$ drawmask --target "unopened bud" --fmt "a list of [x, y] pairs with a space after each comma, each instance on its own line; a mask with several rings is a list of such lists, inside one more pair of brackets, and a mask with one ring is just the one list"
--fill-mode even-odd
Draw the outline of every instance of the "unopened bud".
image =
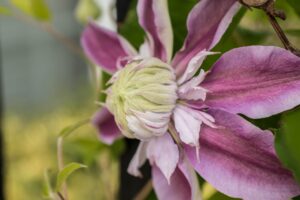
[[79, 0], [76, 7], [75, 14], [76, 17], [79, 22], [84, 24], [88, 22], [88, 20], [92, 19], [96, 19], [100, 14], [100, 9], [94, 1], [95, 0]]
[[274, 1], [272, 0], [241, 0], [242, 2], [243, 3], [248, 6], [251, 7], [258, 7], [263, 5], [269, 2], [270, 1]]

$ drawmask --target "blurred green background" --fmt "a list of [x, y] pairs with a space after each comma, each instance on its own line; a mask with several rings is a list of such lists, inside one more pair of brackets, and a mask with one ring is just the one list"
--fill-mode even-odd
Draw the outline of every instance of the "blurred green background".
[[[89, 17], [93, 17], [100, 23], [112, 29], [116, 29], [116, 24], [112, 20], [114, 15], [113, 3], [102, 4], [99, 0], [62, 1], [58, 0], [45, 1], [41, 0], [0, 0], [0, 35], [4, 108], [4, 118], [5, 186], [6, 198], [10, 200], [34, 200], [43, 198], [44, 171], [49, 168], [54, 175], [57, 170], [56, 145], [58, 134], [65, 127], [89, 117], [96, 111], [97, 107], [94, 102], [96, 98], [96, 88], [92, 69], [82, 57], [74, 49], [79, 48], [79, 37], [85, 23]], [[72, 175], [68, 181], [69, 196], [71, 200], [93, 199], [106, 200], [117, 199], [119, 170], [118, 156], [124, 147], [123, 142], [118, 142], [112, 148], [100, 143], [95, 130], [89, 125], [85, 125], [67, 138], [64, 144], [65, 163], [78, 162], [87, 165], [88, 169], [82, 169]], [[248, 45], [265, 45], [282, 46], [263, 12], [255, 9], [251, 11], [243, 8], [220, 43], [214, 50], [223, 52], [236, 47]], [[285, 164], [295, 171], [299, 170], [299, 160], [297, 154], [300, 142], [299, 125], [294, 121], [300, 120], [300, 115], [296, 113], [286, 114], [281, 123], [290, 124], [292, 131], [285, 127], [280, 128], [278, 132], [288, 132], [277, 139], [277, 145], [280, 155]], [[279, 22], [294, 45], [300, 48], [300, 8], [298, 0], [279, 0], [275, 2], [277, 7], [284, 10], [288, 20]], [[175, 35], [175, 50], [180, 48], [186, 34], [185, 21], [188, 12], [197, 1], [193, 0], [185, 0], [183, 5], [181, 0], [170, 0], [169, 4]], [[120, 28], [120, 32], [136, 46], [143, 40], [143, 31], [138, 27], [135, 9], [136, 1], [133, 1], [125, 22]], [[253, 120], [259, 127], [278, 129], [283, 116], [279, 115], [269, 119]], [[204, 184], [203, 189], [204, 199], [231, 199], [217, 192], [209, 184]], [[219, 55], [206, 59], [205, 66], [207, 70]], [[287, 154], [297, 156], [291, 159], [285, 159]]]

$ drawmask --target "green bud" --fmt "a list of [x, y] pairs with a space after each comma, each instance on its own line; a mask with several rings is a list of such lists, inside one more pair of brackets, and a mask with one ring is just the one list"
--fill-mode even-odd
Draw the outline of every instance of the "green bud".
[[100, 9], [96, 3], [95, 4], [94, 0], [79, 0], [77, 6], [76, 5], [75, 15], [78, 21], [84, 24], [88, 22], [89, 19], [95, 19], [100, 16]]

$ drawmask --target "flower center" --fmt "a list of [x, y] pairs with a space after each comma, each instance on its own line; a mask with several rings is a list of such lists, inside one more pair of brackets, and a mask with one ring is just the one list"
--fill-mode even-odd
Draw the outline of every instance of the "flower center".
[[156, 58], [149, 58], [141, 60], [135, 60], [126, 65], [123, 69], [117, 72], [112, 78], [110, 82], [112, 84], [108, 91], [108, 94], [106, 102], [108, 109], [112, 112], [119, 127], [124, 135], [131, 138], [137, 138], [143, 140], [156, 136], [160, 136], [166, 133], [173, 109], [175, 108], [177, 98], [177, 88], [176, 77], [172, 67]]

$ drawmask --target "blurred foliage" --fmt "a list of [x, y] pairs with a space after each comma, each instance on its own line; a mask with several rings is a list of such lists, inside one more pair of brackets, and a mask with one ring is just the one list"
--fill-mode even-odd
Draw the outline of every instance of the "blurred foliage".
[[276, 136], [275, 144], [277, 153], [285, 165], [294, 172], [294, 174], [299, 183], [300, 183], [300, 156], [299, 152], [300, 138], [300, 125], [299, 121], [300, 117], [300, 109], [297, 109], [297, 110], [284, 114], [281, 121], [281, 127], [277, 133]]
[[60, 191], [67, 178], [77, 170], [82, 168], [86, 168], [88, 166], [77, 163], [75, 163], [74, 162], [67, 165], [58, 173], [56, 181], [55, 191]]
[[7, 15], [11, 14], [11, 12], [9, 8], [8, 7], [0, 6], [0, 14]]
[[99, 17], [101, 13], [101, 11], [99, 7], [95, 2], [95, 0], [79, 0], [75, 9], [75, 15], [78, 21], [82, 23], [82, 24], [86, 24], [90, 19], [95, 19]]
[[171, 0], [173, 1], [169, 1], [169, 8], [172, 25], [174, 34], [174, 47], [173, 51], [176, 52], [183, 46], [183, 43], [187, 34], [187, 24], [186, 26], [187, 17], [190, 11], [193, 7], [198, 1], [196, 0], [185, 0], [184, 4], [183, 5], [181, 0]]
[[299, 1], [297, 0], [287, 0], [287, 1], [290, 5], [295, 11], [300, 17], [300, 10]]
[[45, 21], [49, 21], [51, 18], [51, 14], [46, 2], [44, 1], [46, 0], [10, 0], [11, 3], [20, 10], [29, 15], [33, 17], [38, 20]]
[[[56, 143], [59, 130], [66, 126], [66, 124], [71, 124], [82, 119], [82, 116], [89, 116], [86, 110], [80, 110], [72, 111], [60, 109], [41, 116], [35, 119], [24, 119], [15, 114], [7, 114], [4, 123], [6, 155], [6, 189], [7, 199], [41, 200], [43, 195], [43, 174], [46, 169], [51, 169], [50, 176], [57, 170]], [[65, 163], [78, 162], [88, 166], [87, 170], [77, 172], [69, 178], [68, 187], [69, 195], [71, 200], [94, 199], [100, 200], [116, 199], [118, 187], [118, 163], [117, 159], [123, 148], [122, 140], [115, 144], [112, 148], [99, 142], [96, 132], [92, 126], [84, 126], [75, 132], [65, 140], [64, 149]]]

